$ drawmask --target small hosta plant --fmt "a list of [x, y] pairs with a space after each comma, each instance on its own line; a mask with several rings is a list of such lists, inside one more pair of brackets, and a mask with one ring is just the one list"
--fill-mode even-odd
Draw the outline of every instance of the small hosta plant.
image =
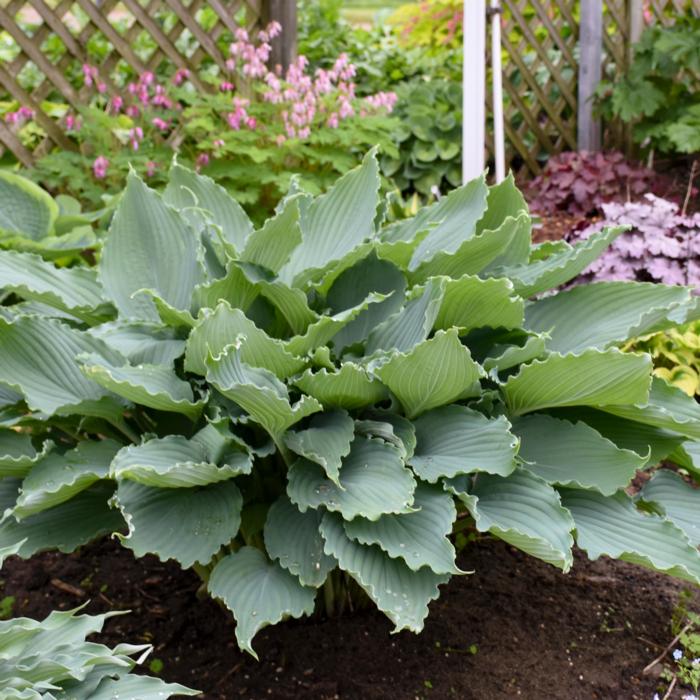
[[199, 692], [180, 685], [167, 683], [157, 678], [131, 674], [133, 668], [144, 661], [152, 649], [150, 645], [120, 644], [112, 649], [102, 644], [87, 641], [87, 636], [100, 632], [106, 619], [122, 613], [118, 612], [92, 616], [76, 614], [77, 610], [62, 612], [55, 611], [42, 621], [26, 618], [18, 618], [0, 623], [0, 696], [5, 700], [114, 700], [118, 698], [137, 698], [141, 700], [162, 700], [166, 698], [199, 695]]
[[162, 197], [132, 174], [109, 229], [97, 269], [60, 269], [28, 253], [1, 252], [0, 285], [8, 293], [0, 321], [1, 384], [0, 491], [5, 516], [0, 526], [0, 552], [27, 557], [42, 549], [72, 550], [90, 539], [114, 532], [137, 557], [149, 553], [197, 570], [209, 592], [234, 613], [238, 645], [253, 654], [252, 639], [263, 626], [313, 613], [317, 605], [334, 610], [360, 589], [401, 630], [421, 631], [431, 602], [453, 575], [461, 575], [450, 536], [458, 518], [566, 571], [572, 566], [574, 542], [591, 557], [613, 556], [699, 583], [696, 493], [667, 469], [657, 472], [639, 503], [625, 491], [636, 473], [670, 457], [700, 477], [700, 406], [653, 374], [650, 356], [617, 349], [632, 337], [693, 319], [698, 310], [689, 288], [637, 283], [601, 283], [539, 297], [580, 274], [622, 231], [609, 228], [576, 245], [531, 247], [531, 217], [511, 178], [491, 189], [480, 177], [405, 220], [385, 225], [377, 159], [372, 152], [322, 196], [293, 189], [278, 205], [274, 215], [256, 229], [237, 203], [207, 178], [174, 164]]

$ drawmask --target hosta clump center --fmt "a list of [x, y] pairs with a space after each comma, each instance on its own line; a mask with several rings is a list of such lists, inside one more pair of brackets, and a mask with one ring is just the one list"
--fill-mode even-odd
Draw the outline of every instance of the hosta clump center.
[[376, 159], [372, 153], [322, 197], [292, 190], [263, 227], [256, 230], [234, 200], [209, 180], [174, 164], [162, 197], [132, 174], [94, 269], [62, 269], [26, 253], [0, 252], [0, 283], [17, 303], [2, 307], [0, 339], [3, 421], [0, 489], [7, 514], [0, 527], [0, 548], [25, 557], [45, 548], [70, 549], [112, 531], [138, 556], [149, 553], [198, 569], [209, 590], [235, 614], [238, 644], [252, 653], [251, 638], [264, 625], [312, 613], [320, 588], [331, 603], [338, 569], [355, 581], [399, 629], [421, 630], [430, 602], [458, 568], [449, 536], [459, 513], [472, 518], [475, 526], [565, 571], [571, 567], [573, 541], [593, 558], [608, 554], [698, 583], [700, 576], [697, 495], [677, 473], [660, 469], [634, 498], [625, 491], [635, 473], [670, 457], [694, 478], [700, 474], [700, 410], [693, 400], [651, 375], [650, 357], [618, 350], [629, 338], [693, 319], [699, 312], [688, 288], [637, 283], [601, 283], [543, 296], [581, 273], [622, 230], [607, 229], [574, 246], [563, 243], [531, 246], [528, 208], [510, 179], [489, 189], [483, 178], [475, 179], [410, 219], [384, 226]]

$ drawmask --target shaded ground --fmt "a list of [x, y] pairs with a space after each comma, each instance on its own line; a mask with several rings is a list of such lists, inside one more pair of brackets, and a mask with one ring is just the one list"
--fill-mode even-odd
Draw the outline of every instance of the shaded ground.
[[423, 635], [389, 635], [390, 624], [381, 614], [368, 610], [343, 619], [294, 621], [263, 630], [254, 641], [261, 663], [240, 653], [234, 644], [232, 619], [212, 601], [197, 599], [198, 577], [149, 556], [139, 561], [115, 543], [106, 540], [72, 555], [44, 554], [25, 562], [13, 558], [3, 567], [1, 595], [16, 596], [14, 615], [44, 616], [53, 608], [68, 608], [89, 600], [89, 612], [131, 608], [133, 614], [110, 620], [103, 638], [107, 643], [148, 641], [155, 645], [154, 657], [163, 661], [163, 677], [205, 690], [206, 699], [244, 698], [248, 699], [437, 700], [493, 700], [502, 698], [555, 699], [651, 700], [659, 680], [640, 672], [670, 641], [669, 619], [683, 584], [622, 562], [579, 560], [568, 576], [495, 540], [486, 539], [469, 547], [460, 564], [476, 574], [453, 579], [433, 605]]

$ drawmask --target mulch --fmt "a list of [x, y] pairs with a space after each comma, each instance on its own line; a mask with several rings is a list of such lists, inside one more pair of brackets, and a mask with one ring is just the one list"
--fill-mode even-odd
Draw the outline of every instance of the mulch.
[[470, 544], [460, 556], [460, 567], [475, 573], [453, 578], [430, 608], [431, 612], [421, 636], [403, 632], [392, 636], [389, 620], [371, 608], [336, 619], [318, 617], [285, 623], [262, 630], [254, 641], [260, 662], [237, 650], [232, 617], [212, 600], [198, 595], [199, 579], [191, 572], [149, 556], [138, 560], [114, 541], [105, 539], [73, 554], [45, 553], [24, 562], [12, 557], [3, 567], [1, 596], [15, 596], [14, 615], [41, 618], [54, 609], [69, 609], [88, 601], [86, 611], [131, 610], [131, 614], [109, 619], [100, 640], [112, 645], [122, 641], [153, 643], [163, 678], [201, 689], [206, 699], [341, 700], [487, 700], [516, 697], [537, 700], [650, 700], [660, 684], [657, 675], [642, 675], [642, 670], [671, 640], [670, 618], [684, 584], [633, 565], [603, 559], [592, 563], [578, 555], [572, 572], [565, 574], [494, 539], [485, 538]]

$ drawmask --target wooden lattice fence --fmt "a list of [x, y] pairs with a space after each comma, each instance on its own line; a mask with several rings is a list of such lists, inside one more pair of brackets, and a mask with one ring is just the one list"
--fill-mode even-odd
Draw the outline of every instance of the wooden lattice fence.
[[[502, 0], [504, 119], [506, 143], [506, 162], [520, 175], [538, 174], [550, 154], [577, 148], [578, 76], [579, 35], [578, 14], [580, 3], [576, 0]], [[631, 56], [630, 47], [633, 39], [635, 3], [644, 14], [641, 22], [656, 21], [671, 24], [680, 14], [693, 10], [700, 15], [700, 0], [652, 0], [647, 4], [637, 0], [605, 0], [603, 4], [603, 75], [609, 79], [626, 71]], [[604, 133], [606, 146], [625, 146], [626, 134], [620, 124], [607, 124]], [[488, 147], [491, 153], [493, 145], [489, 142]]]
[[79, 87], [83, 64], [95, 65], [109, 95], [122, 93], [127, 80], [148, 71], [156, 73], [167, 64], [173, 69], [187, 69], [194, 84], [200, 89], [210, 89], [197, 75], [202, 69], [211, 64], [224, 68], [225, 47], [238, 27], [254, 28], [263, 22], [268, 9], [262, 0], [0, 0], [0, 26], [11, 38], [0, 57], [0, 100], [10, 100], [32, 109], [36, 120], [46, 134], [44, 141], [34, 153], [25, 148], [10, 127], [0, 121], [0, 142], [25, 164], [30, 164], [37, 152], [42, 153], [55, 146], [66, 148], [72, 147], [50, 112], [52, 103], [64, 103], [76, 108], [87, 101], [87, 88]]

